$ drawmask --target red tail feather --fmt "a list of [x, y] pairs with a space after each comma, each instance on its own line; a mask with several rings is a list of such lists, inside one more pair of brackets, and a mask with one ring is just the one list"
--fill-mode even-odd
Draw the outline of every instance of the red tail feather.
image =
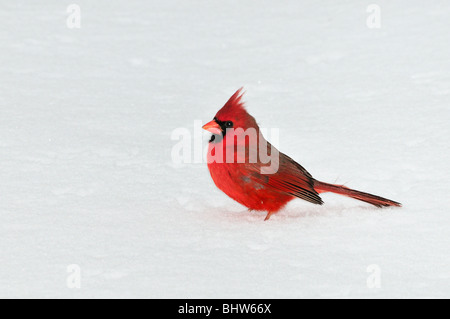
[[356, 199], [373, 205], [377, 207], [385, 207], [394, 206], [399, 207], [403, 206], [400, 203], [378, 196], [366, 193], [351, 189], [341, 185], [335, 185], [322, 182], [316, 180], [314, 184], [314, 189], [319, 193], [330, 192], [342, 195]]

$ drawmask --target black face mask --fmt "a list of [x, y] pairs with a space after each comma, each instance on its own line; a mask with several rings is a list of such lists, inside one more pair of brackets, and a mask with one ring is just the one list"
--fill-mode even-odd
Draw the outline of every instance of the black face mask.
[[210, 143], [220, 143], [226, 135], [227, 129], [233, 128], [234, 126], [233, 122], [229, 121], [221, 121], [216, 118], [214, 118], [214, 120], [221, 128], [222, 132], [222, 136], [214, 134], [211, 138]]

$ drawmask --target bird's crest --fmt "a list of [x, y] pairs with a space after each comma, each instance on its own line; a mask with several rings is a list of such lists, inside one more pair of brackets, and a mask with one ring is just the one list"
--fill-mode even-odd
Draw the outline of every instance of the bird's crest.
[[244, 91], [243, 93], [243, 88], [238, 89], [234, 94], [217, 114], [216, 117], [219, 119], [223, 118], [225, 119], [230, 116], [239, 117], [240, 115], [244, 115], [247, 114], [244, 103], [242, 100], [242, 98], [245, 93]]

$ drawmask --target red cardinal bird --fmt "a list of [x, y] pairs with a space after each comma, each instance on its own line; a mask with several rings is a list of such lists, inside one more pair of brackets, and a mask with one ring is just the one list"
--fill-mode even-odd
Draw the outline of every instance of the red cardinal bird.
[[[239, 89], [229, 100], [210, 123], [206, 124], [203, 128], [213, 134], [209, 144], [208, 157], [208, 167], [213, 180], [219, 189], [236, 201], [252, 210], [267, 212], [266, 221], [275, 213], [279, 211], [289, 202], [295, 198], [300, 198], [312, 203], [322, 205], [323, 201], [318, 194], [326, 192], [332, 192], [366, 202], [377, 207], [400, 206], [402, 204], [381, 197], [350, 189], [344, 186], [325, 183], [314, 179], [308, 171], [285, 154], [281, 153], [264, 139], [255, 120], [246, 110], [242, 101], [242, 89]], [[272, 160], [271, 166], [267, 165], [269, 156]]]

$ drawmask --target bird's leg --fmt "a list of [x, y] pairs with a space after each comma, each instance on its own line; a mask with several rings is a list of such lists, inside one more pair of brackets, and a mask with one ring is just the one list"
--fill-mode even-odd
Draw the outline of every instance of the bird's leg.
[[268, 221], [269, 220], [273, 213], [274, 212], [271, 212], [269, 211], [264, 221]]

